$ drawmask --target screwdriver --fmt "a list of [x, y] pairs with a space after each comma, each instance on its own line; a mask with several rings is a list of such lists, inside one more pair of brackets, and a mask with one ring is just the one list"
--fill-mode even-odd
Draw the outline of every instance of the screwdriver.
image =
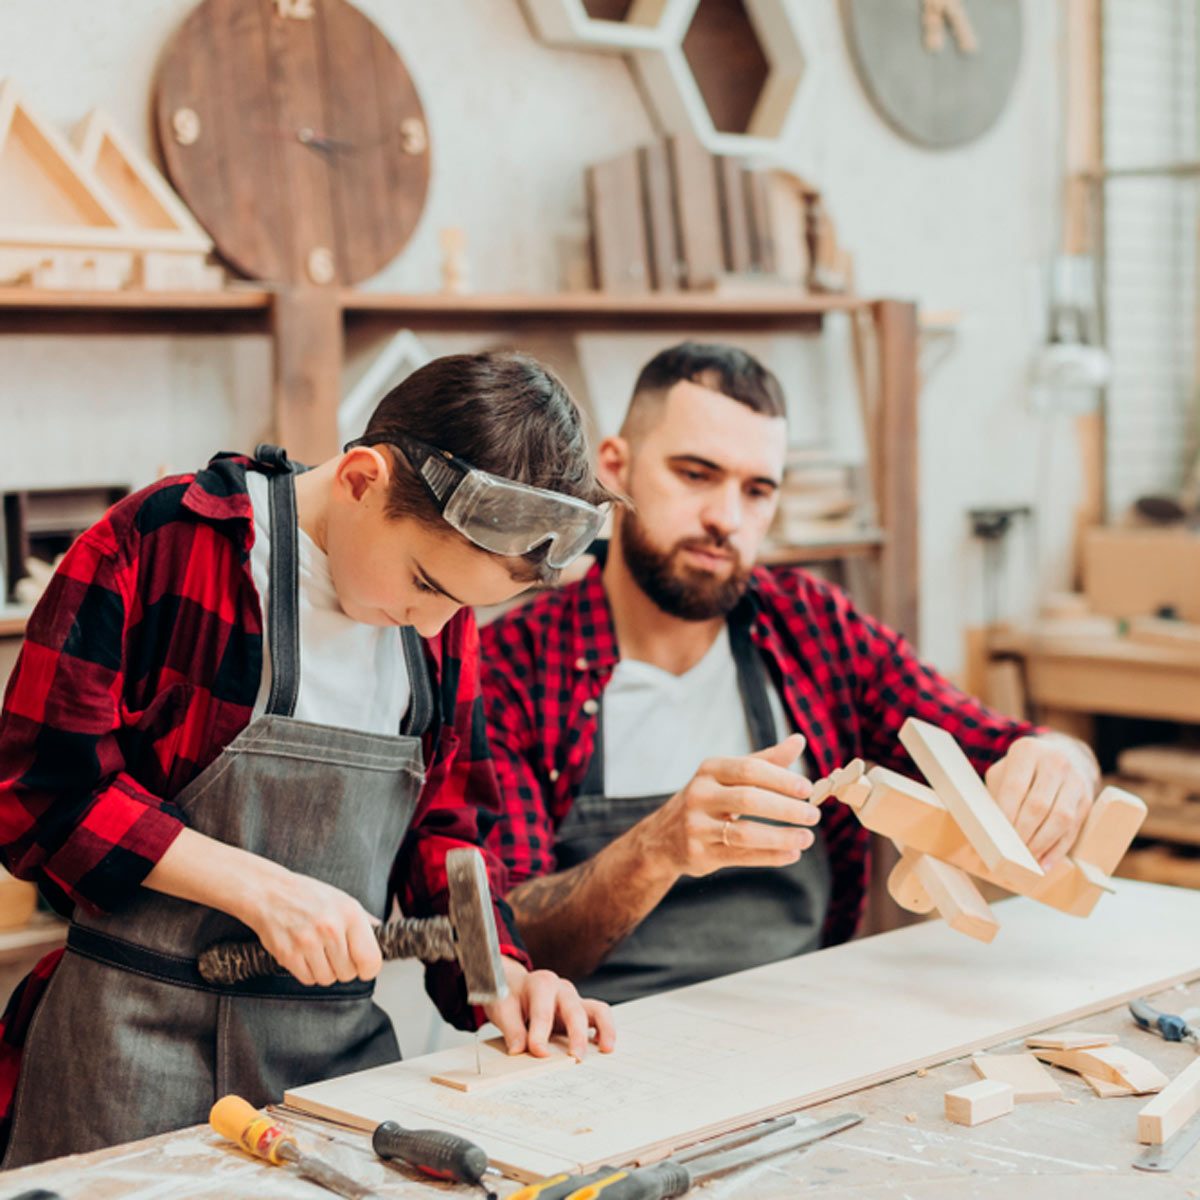
[[373, 1194], [371, 1189], [359, 1184], [316, 1157], [302, 1153], [294, 1139], [270, 1117], [260, 1112], [241, 1097], [233, 1094], [224, 1097], [215, 1104], [210, 1112], [209, 1123], [214, 1130], [254, 1156], [276, 1166], [286, 1163], [295, 1167], [302, 1176], [349, 1200], [365, 1200]]
[[858, 1114], [846, 1114], [808, 1126], [784, 1144], [756, 1150], [748, 1146], [794, 1123], [795, 1117], [787, 1116], [764, 1122], [749, 1130], [742, 1130], [701, 1147], [694, 1147], [675, 1158], [642, 1168], [620, 1168], [606, 1166], [585, 1175], [560, 1174], [526, 1187], [511, 1195], [507, 1200], [591, 1200], [599, 1195], [605, 1200], [664, 1200], [682, 1195], [694, 1185], [757, 1161], [796, 1149], [841, 1131], [862, 1121]]
[[1190, 1042], [1200, 1049], [1200, 1033], [1180, 1016], [1159, 1011], [1142, 998], [1130, 1002], [1128, 1007], [1138, 1026], [1150, 1032], [1155, 1032], [1168, 1041], [1177, 1042]]
[[[588, 1184], [600, 1181], [613, 1174], [618, 1169], [607, 1165], [587, 1174], [560, 1173], [529, 1185], [512, 1194], [506, 1200], [561, 1200]], [[795, 1124], [795, 1115], [787, 1115], [761, 1122], [756, 1125], [692, 1147], [675, 1156], [675, 1161], [681, 1162], [741, 1147]]]
[[399, 1160], [419, 1171], [438, 1179], [476, 1185], [484, 1188], [490, 1198], [493, 1194], [483, 1183], [483, 1176], [490, 1170], [488, 1156], [481, 1147], [463, 1137], [437, 1130], [413, 1130], [404, 1128], [394, 1121], [385, 1121], [375, 1129], [371, 1142], [376, 1154], [387, 1160]]
[[[567, 1200], [653, 1200], [669, 1200], [683, 1195], [696, 1184], [706, 1182], [744, 1166], [794, 1150], [858, 1124], [863, 1118], [857, 1114], [845, 1114], [812, 1125], [784, 1144], [750, 1150], [743, 1147], [719, 1154], [707, 1153], [689, 1161], [690, 1165], [669, 1159], [651, 1166], [619, 1170], [598, 1181], [590, 1183], [569, 1194]], [[705, 1166], [697, 1172], [692, 1169], [702, 1162]]]

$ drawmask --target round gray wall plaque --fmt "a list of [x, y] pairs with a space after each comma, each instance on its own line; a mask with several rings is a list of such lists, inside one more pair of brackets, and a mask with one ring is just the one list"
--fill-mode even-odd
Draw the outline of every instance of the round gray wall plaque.
[[897, 131], [915, 142], [935, 148], [959, 146], [980, 136], [997, 120], [1014, 85], [1020, 58], [1022, 35], [1020, 0], [841, 0], [845, 27], [857, 71], [875, 107]]

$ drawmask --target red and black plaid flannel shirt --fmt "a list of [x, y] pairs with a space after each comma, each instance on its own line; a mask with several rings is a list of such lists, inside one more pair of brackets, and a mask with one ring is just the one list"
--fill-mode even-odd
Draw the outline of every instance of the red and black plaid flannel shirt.
[[[0, 712], [0, 858], [13, 874], [36, 882], [55, 909], [67, 916], [75, 906], [112, 913], [133, 895], [186, 823], [172, 801], [250, 721], [263, 670], [263, 621], [249, 563], [255, 528], [244, 476], [251, 459], [221, 454], [195, 475], [166, 479], [122, 501], [74, 543], [28, 622], [27, 634]], [[463, 609], [426, 648], [439, 701], [433, 726], [424, 739], [427, 780], [393, 868], [392, 886], [405, 913], [420, 915], [447, 910], [446, 851], [459, 845], [480, 845], [500, 804], [488, 748], [479, 680], [479, 637], [472, 612]], [[28, 1023], [63, 951], [57, 951], [40, 962], [11, 998], [0, 1029], [0, 1140], [4, 1141]], [[475, 1023], [453, 964], [439, 964], [427, 977], [431, 994], [448, 1017], [469, 1028]], [[527, 962], [503, 902], [496, 907], [503, 952]], [[504, 890], [504, 868], [489, 852], [489, 871], [497, 896]]]
[[[754, 569], [745, 602], [754, 644], [759, 648], [794, 729], [805, 735], [810, 763], [823, 776], [857, 756], [913, 775], [917, 772], [896, 737], [905, 717], [916, 716], [951, 731], [980, 772], [1002, 756], [1015, 739], [1037, 731], [986, 709], [919, 660], [903, 637], [856, 610], [844, 592], [797, 568]], [[620, 657], [599, 563], [580, 581], [549, 592], [482, 629], [483, 681], [490, 739], [503, 799], [503, 814], [489, 838], [507, 866], [510, 885], [556, 870], [555, 833], [569, 811], [594, 751], [597, 724], [596, 705]], [[855, 931], [862, 912], [867, 880], [869, 835], [846, 806], [826, 804], [820, 821], [833, 874], [832, 899], [822, 935], [825, 946], [849, 939]]]

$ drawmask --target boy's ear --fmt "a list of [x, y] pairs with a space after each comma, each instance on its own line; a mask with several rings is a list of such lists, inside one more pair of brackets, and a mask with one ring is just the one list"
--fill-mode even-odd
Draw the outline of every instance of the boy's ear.
[[343, 454], [336, 471], [335, 478], [338, 486], [346, 490], [355, 501], [360, 501], [371, 489], [382, 489], [385, 493], [391, 481], [392, 465], [387, 455], [374, 447], [356, 446]]

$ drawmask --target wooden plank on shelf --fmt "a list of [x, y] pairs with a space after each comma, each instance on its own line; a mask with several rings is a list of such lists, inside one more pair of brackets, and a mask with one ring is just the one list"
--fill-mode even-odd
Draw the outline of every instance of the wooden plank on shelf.
[[0, 309], [29, 309], [33, 310], [82, 309], [105, 311], [138, 310], [154, 311], [257, 310], [265, 311], [270, 307], [271, 293], [265, 289], [255, 287], [195, 292], [150, 292], [127, 290], [106, 293], [61, 291], [48, 292], [16, 287], [0, 288]]
[[746, 206], [746, 197], [742, 176], [742, 160], [719, 154], [713, 159], [721, 216], [721, 227], [725, 269], [735, 275], [746, 275], [751, 271], [753, 264], [750, 220]]
[[674, 135], [667, 138], [667, 153], [672, 175], [674, 200], [687, 288], [696, 289], [710, 286], [723, 271], [724, 255], [721, 237], [721, 219], [713, 157], [699, 141], [687, 135]]
[[649, 290], [651, 282], [638, 151], [634, 150], [586, 168], [585, 178], [594, 278], [597, 287], [610, 294], [640, 294]]
[[[1133, 998], [1200, 976], [1200, 945], [1193, 933], [1200, 916], [1200, 894], [1121, 882], [1116, 897], [1083, 923], [1019, 899], [999, 902], [1003, 935], [988, 946], [963, 939], [939, 922], [926, 923], [622, 1005], [619, 1045], [612, 1055], [590, 1054], [580, 1067], [486, 1092], [476, 1100], [430, 1083], [433, 1071], [472, 1068], [474, 1049], [468, 1046], [289, 1091], [287, 1104], [367, 1130], [386, 1118], [417, 1127], [433, 1125], [481, 1141], [502, 1171], [523, 1178], [657, 1158], [680, 1146], [771, 1116], [835, 1098], [925, 1067], [1081, 1019]], [[853, 1030], [845, 1025], [846, 996], [858, 997]], [[797, 995], [804, 996], [805, 1022], [795, 1021]], [[533, 1115], [553, 1111], [553, 1123]]]
[[659, 292], [676, 292], [679, 288], [682, 269], [678, 232], [675, 220], [671, 178], [666, 149], [662, 141], [639, 147], [638, 161], [650, 275], [650, 287]]

